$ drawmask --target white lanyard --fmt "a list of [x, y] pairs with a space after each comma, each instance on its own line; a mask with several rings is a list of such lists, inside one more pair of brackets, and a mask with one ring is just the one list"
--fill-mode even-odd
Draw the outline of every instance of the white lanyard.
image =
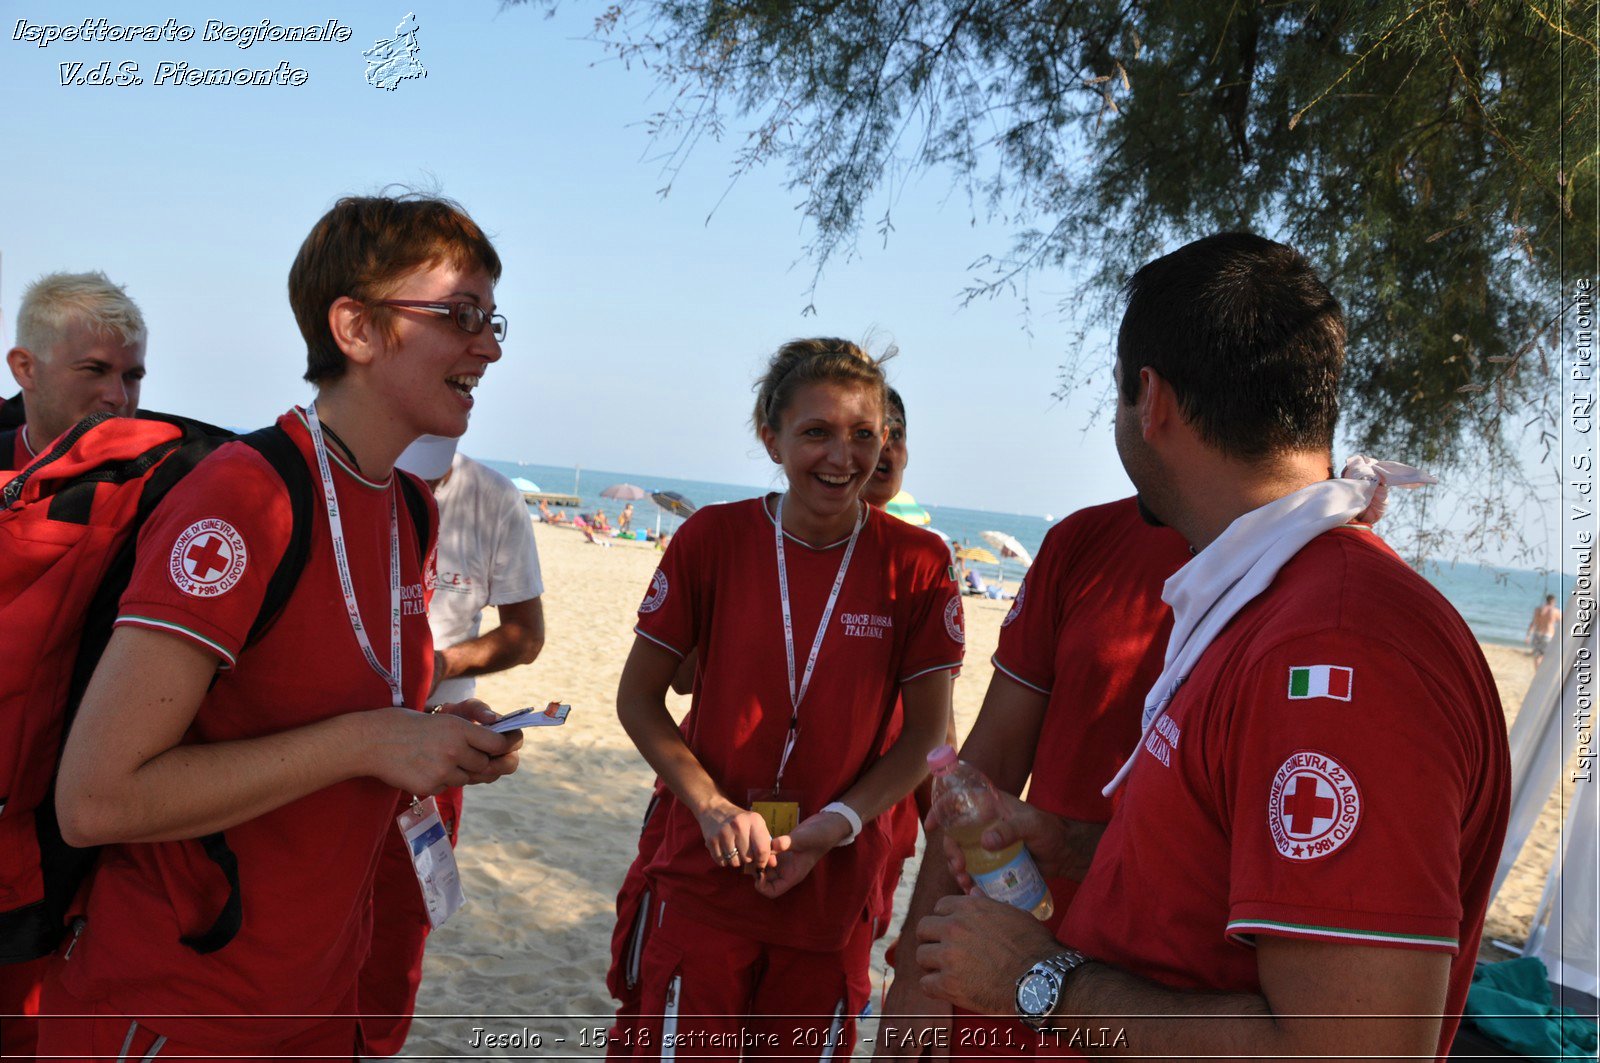
[[827, 627], [839, 595], [861, 530], [866, 520], [866, 507], [862, 505], [846, 547], [813, 641], [803, 674], [797, 686], [792, 612], [786, 568], [782, 514], [784, 495], [779, 495], [774, 519], [775, 541], [789, 690], [792, 708], [788, 731], [774, 786], [775, 791], [780, 787], [783, 774], [797, 740], [799, 707], [809, 686]]
[[401, 641], [401, 599], [398, 524], [395, 497], [396, 484], [391, 482], [389, 490], [390, 542], [390, 665], [386, 670], [377, 658], [359, 613], [326, 446], [314, 402], [306, 408], [308, 427], [312, 440], [328, 518], [337, 571], [348, 616], [357, 641], [369, 666], [389, 687], [393, 705], [403, 707], [405, 703], [401, 686], [402, 666]]

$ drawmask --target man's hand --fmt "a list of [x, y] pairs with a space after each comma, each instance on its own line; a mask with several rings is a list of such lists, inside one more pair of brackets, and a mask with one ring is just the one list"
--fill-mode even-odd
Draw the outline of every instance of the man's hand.
[[[1009, 794], [1000, 792], [1002, 817], [979, 839], [986, 850], [999, 851], [1020, 841], [1027, 847], [1041, 873], [1047, 878], [1064, 877], [1082, 881], [1105, 825], [1069, 820], [1042, 810]], [[951, 872], [964, 891], [970, 892], [976, 887], [965, 867], [965, 858], [959, 846], [947, 833], [944, 837], [943, 850]], [[939, 810], [936, 804], [925, 825], [930, 834], [940, 827]]]
[[946, 896], [937, 903], [934, 914], [923, 919], [917, 927], [917, 963], [925, 970], [920, 986], [929, 995], [978, 1013], [1011, 1016], [1015, 1014], [1015, 981], [1035, 963], [1061, 950], [1050, 931], [1029, 913], [984, 897]]

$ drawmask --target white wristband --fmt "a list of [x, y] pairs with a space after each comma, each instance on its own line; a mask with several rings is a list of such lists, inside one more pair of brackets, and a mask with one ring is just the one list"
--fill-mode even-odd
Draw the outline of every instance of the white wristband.
[[841, 802], [836, 801], [824, 806], [820, 811], [824, 813], [835, 813], [845, 819], [850, 828], [850, 832], [839, 845], [851, 845], [864, 827], [859, 815], [847, 805]]

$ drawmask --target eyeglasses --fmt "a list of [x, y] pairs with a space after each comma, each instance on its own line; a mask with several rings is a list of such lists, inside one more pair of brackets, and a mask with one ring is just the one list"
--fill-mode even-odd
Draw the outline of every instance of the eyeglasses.
[[502, 315], [489, 313], [477, 304], [470, 302], [433, 302], [409, 300], [381, 300], [376, 305], [426, 311], [436, 315], [449, 317], [461, 331], [474, 335], [481, 333], [487, 324], [495, 341], [505, 341], [508, 329], [507, 319]]

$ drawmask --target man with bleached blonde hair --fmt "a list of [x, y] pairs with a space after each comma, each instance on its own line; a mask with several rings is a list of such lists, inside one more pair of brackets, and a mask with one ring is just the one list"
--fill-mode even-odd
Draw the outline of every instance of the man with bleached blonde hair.
[[54, 439], [84, 417], [103, 411], [127, 417], [137, 412], [140, 384], [145, 374], [146, 325], [138, 307], [124, 290], [100, 272], [74, 273], [58, 272], [42, 276], [25, 290], [17, 320], [16, 345], [6, 353], [6, 362], [20, 387], [25, 420], [10, 448], [0, 448], [0, 462], [9, 461], [18, 469], [29, 462]]

